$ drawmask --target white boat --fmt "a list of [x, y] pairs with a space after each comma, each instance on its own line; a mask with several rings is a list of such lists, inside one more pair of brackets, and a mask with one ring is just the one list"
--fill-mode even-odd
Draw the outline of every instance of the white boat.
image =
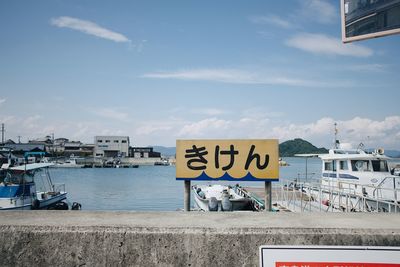
[[171, 165], [169, 161], [167, 159], [163, 159], [165, 160], [157, 161], [153, 164], [156, 166], [169, 166]]
[[8, 210], [41, 209], [48, 208], [66, 199], [65, 184], [53, 184], [49, 174], [48, 167], [52, 166], [52, 163], [34, 163], [32, 164], [27, 164], [15, 167], [10, 167], [5, 170], [7, 174], [3, 181], [0, 184], [0, 210]]
[[82, 168], [85, 166], [82, 164], [78, 164], [76, 158], [69, 158], [68, 160], [61, 162], [55, 162], [55, 164], [51, 167], [60, 168]]
[[[323, 205], [342, 211], [375, 211], [400, 212], [400, 177], [391, 174], [388, 167], [388, 162], [391, 158], [384, 155], [384, 149], [378, 149], [371, 153], [367, 153], [361, 149], [347, 150], [337, 148], [330, 149], [328, 154], [324, 154], [314, 155], [319, 157], [322, 161], [322, 176], [319, 184], [305, 183], [302, 188], [310, 196], [310, 200], [323, 203]], [[302, 155], [309, 157], [313, 155]]]
[[229, 186], [217, 185], [196, 185], [192, 186], [193, 193], [195, 202], [199, 209], [206, 211], [225, 211], [248, 210], [252, 209], [251, 203], [251, 199], [248, 197], [240, 195], [236, 189], [237, 186], [233, 187]]

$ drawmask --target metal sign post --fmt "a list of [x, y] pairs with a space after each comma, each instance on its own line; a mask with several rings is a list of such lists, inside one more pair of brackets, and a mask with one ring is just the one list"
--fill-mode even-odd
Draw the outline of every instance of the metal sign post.
[[266, 181], [265, 184], [265, 209], [264, 211], [268, 212], [272, 211], [272, 183], [270, 181]]
[[190, 180], [185, 180], [184, 183], [184, 211], [186, 212], [190, 211], [190, 202], [191, 188], [191, 184]]

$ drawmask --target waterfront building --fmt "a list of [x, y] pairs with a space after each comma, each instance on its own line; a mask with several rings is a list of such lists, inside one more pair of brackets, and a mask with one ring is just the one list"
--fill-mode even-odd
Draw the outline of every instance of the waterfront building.
[[120, 157], [129, 156], [129, 136], [95, 136], [94, 143], [94, 151], [93, 153], [95, 157]]
[[11, 150], [14, 155], [19, 155], [17, 156], [23, 157], [24, 153], [27, 152], [45, 152], [45, 146], [44, 144], [30, 143], [13, 143], [15, 144], [10, 143], [4, 145], [4, 148], [9, 149]]
[[129, 155], [130, 157], [139, 158], [159, 158], [161, 157], [161, 153], [153, 151], [153, 147], [130, 147], [129, 150]]
[[93, 155], [94, 148], [94, 144], [84, 144], [80, 141], [70, 141], [69, 139], [65, 138], [57, 138], [51, 146], [45, 147], [49, 150], [46, 151], [51, 154], [67, 156], [75, 156], [84, 157]]

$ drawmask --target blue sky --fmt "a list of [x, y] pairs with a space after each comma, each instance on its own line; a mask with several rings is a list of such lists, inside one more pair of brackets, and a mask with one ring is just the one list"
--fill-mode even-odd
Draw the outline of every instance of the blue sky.
[[0, 121], [6, 124], [6, 137], [16, 140], [18, 135], [25, 141], [53, 133], [57, 136], [92, 143], [94, 135], [129, 135], [132, 144], [137, 146], [156, 145], [174, 146], [177, 138], [277, 138], [283, 141], [298, 137], [306, 139], [319, 146], [330, 147], [333, 139], [333, 123], [337, 121], [341, 140], [345, 147], [356, 146], [362, 141], [366, 146], [400, 149], [400, 114], [399, 103], [400, 35], [391, 36], [347, 44], [341, 44], [339, 1], [293, 0], [289, 1], [0, 1]]

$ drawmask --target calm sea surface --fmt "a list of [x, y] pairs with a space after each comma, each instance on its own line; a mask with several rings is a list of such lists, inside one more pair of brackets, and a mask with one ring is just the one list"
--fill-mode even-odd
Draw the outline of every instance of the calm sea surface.
[[[175, 166], [141, 166], [138, 168], [125, 169], [93, 168], [94, 169], [54, 168], [50, 169], [50, 173], [54, 183], [65, 183], [66, 189], [68, 193], [68, 202], [81, 202], [83, 210], [114, 210], [137, 211], [174, 211], [183, 208], [183, 181], [175, 181]], [[301, 158], [284, 158], [291, 165], [286, 167], [280, 167], [280, 180], [299, 178], [305, 180], [305, 165], [306, 160]], [[318, 159], [307, 159], [308, 179], [313, 178], [320, 177], [321, 173], [321, 161]], [[263, 183], [253, 182], [239, 183], [243, 186], [263, 187]], [[224, 184], [230, 184], [227, 182], [217, 182]], [[314, 176], [309, 174], [314, 172]]]

